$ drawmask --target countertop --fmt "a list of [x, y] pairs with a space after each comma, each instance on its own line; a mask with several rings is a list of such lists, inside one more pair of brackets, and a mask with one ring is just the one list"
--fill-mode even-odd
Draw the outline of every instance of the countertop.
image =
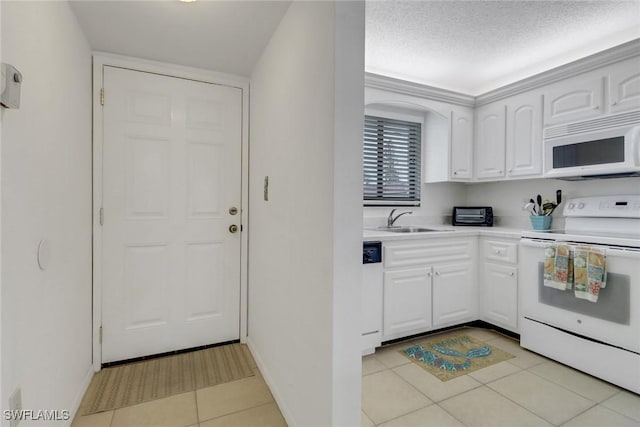
[[519, 229], [495, 226], [490, 227], [457, 226], [436, 225], [424, 227], [440, 231], [405, 233], [400, 233], [378, 230], [374, 227], [363, 229], [363, 241], [394, 241], [424, 239], [439, 238], [479, 236], [518, 239], [522, 236], [524, 229]]

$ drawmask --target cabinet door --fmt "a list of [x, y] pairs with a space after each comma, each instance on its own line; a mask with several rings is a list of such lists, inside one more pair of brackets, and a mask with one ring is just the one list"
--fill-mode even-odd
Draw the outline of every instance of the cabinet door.
[[508, 266], [491, 263], [485, 263], [483, 269], [481, 290], [482, 298], [482, 319], [488, 322], [509, 329], [513, 331], [517, 331], [517, 317], [518, 311], [517, 307], [518, 303], [517, 298], [517, 269], [513, 266]]
[[603, 113], [603, 77], [597, 73], [592, 73], [575, 77], [554, 85], [545, 92], [544, 113], [544, 125], [547, 126], [587, 119], [599, 116]]
[[473, 263], [470, 262], [451, 265], [446, 265], [434, 266], [433, 287], [433, 321], [434, 327], [438, 327], [477, 319], [477, 296], [475, 276], [473, 270]]
[[629, 110], [635, 110], [640, 109], [640, 58], [634, 58], [631, 60], [622, 62], [616, 65], [609, 74], [610, 109], [612, 113], [616, 113]]
[[507, 99], [507, 118], [506, 122], [507, 130], [506, 148], [507, 160], [507, 177], [538, 176], [542, 174], [542, 95], [538, 93], [528, 93]]
[[451, 165], [450, 170], [451, 172], [450, 179], [454, 181], [467, 181], [472, 179], [473, 149], [473, 113], [470, 111], [453, 111], [451, 117], [451, 152], [450, 159]]
[[505, 163], [505, 144], [506, 140], [505, 117], [505, 104], [495, 103], [479, 107], [476, 114], [476, 152], [475, 161], [476, 178], [480, 180], [493, 179], [498, 179], [504, 177]]
[[383, 341], [425, 331], [431, 327], [431, 279], [432, 271], [429, 267], [387, 271], [384, 274]]

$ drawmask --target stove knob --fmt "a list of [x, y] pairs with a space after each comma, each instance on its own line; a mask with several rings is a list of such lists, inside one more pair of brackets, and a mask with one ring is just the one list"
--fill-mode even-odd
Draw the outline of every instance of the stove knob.
[[585, 205], [583, 204], [585, 203], [579, 203], [578, 205], [578, 209], [583, 209]]
[[568, 209], [572, 209], [576, 206], [575, 205], [574, 203], [570, 203], [568, 206]]

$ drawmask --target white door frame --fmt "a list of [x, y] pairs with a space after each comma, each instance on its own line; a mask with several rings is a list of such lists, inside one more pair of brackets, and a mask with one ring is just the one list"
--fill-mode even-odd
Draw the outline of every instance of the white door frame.
[[[246, 227], [248, 223], [248, 149], [249, 79], [242, 77], [194, 68], [99, 52], [93, 52], [93, 207], [93, 282], [92, 286], [93, 300], [92, 304], [93, 310], [92, 338], [93, 346], [93, 366], [95, 373], [101, 369], [102, 359], [102, 345], [100, 341], [100, 329], [102, 321], [102, 246], [103, 238], [100, 220], [100, 210], [102, 206], [103, 164], [103, 115], [101, 101], [101, 90], [103, 86], [103, 66], [110, 66], [215, 84], [234, 87], [242, 90], [242, 96], [241, 195], [242, 205], [240, 218], [245, 230], [241, 233], [240, 276], [240, 329], [239, 333], [241, 342], [245, 342], [247, 337], [247, 284], [248, 260], [247, 253], [248, 231]], [[109, 96], [108, 92], [103, 95], [107, 101]]]

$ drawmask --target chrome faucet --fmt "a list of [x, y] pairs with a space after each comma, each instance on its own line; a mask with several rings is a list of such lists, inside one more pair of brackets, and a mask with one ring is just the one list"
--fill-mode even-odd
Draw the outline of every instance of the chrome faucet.
[[392, 227], [396, 220], [400, 217], [406, 214], [411, 214], [414, 212], [403, 212], [399, 214], [394, 218], [393, 215], [396, 210], [397, 209], [392, 209], [387, 219], [387, 227]]

